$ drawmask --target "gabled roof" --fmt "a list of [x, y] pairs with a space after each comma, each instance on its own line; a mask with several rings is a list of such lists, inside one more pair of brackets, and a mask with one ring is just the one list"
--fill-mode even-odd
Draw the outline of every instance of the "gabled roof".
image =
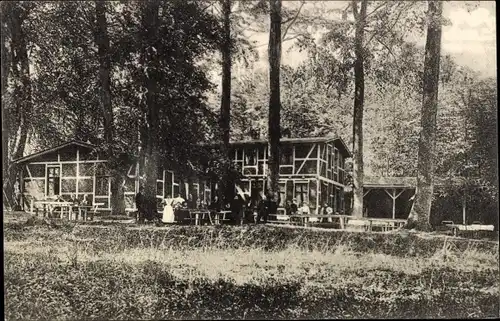
[[375, 177], [365, 176], [364, 179], [363, 186], [372, 188], [376, 187], [389, 188], [387, 187], [413, 188], [417, 185], [417, 177]]
[[[348, 157], [352, 157], [352, 154], [342, 138], [333, 136], [325, 136], [323, 137], [316, 137], [294, 138], [281, 138], [280, 141], [281, 144], [290, 144], [313, 143], [318, 143], [335, 142], [337, 145], [343, 152], [343, 153], [348, 155]], [[251, 140], [230, 141], [230, 145], [236, 146], [249, 145], [265, 145], [269, 142], [265, 139], [255, 139]], [[216, 144], [199, 144], [202, 145], [218, 145]]]
[[[417, 185], [417, 177], [375, 177], [365, 176], [364, 178], [363, 187], [368, 188], [415, 188]], [[448, 178], [438, 177], [434, 177], [434, 186], [441, 186], [449, 184], [452, 185], [464, 185], [467, 181], [473, 184], [480, 186], [482, 184], [479, 180], [472, 178], [456, 177]]]
[[72, 140], [59, 145], [52, 148], [48, 149], [29, 155], [19, 158], [13, 161], [15, 163], [20, 164], [18, 163], [23, 163], [29, 160], [54, 152], [72, 145], [77, 146], [78, 146], [90, 149], [95, 149], [96, 147], [95, 145], [88, 143], [76, 140]]
[[[338, 138], [335, 137], [307, 137], [303, 138], [281, 138], [280, 141], [282, 143], [305, 143], [326, 142], [332, 141]], [[230, 140], [230, 144], [236, 145], [249, 144], [267, 144], [268, 141], [264, 139], [255, 139], [253, 140], [231, 141]]]

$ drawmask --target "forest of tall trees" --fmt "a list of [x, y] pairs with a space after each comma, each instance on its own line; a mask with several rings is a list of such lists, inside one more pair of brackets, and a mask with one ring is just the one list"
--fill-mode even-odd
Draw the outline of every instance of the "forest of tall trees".
[[[459, 176], [482, 181], [484, 202], [498, 202], [497, 182], [496, 79], [488, 79], [459, 64], [441, 51], [441, 26], [446, 23], [441, 1], [347, 1], [343, 8], [326, 10], [319, 1], [305, 10], [304, 1], [289, 4], [280, 0], [160, 1], [128, 1], [44, 2], [2, 1], [2, 141], [4, 198], [12, 200], [16, 169], [12, 160], [71, 139], [93, 142], [111, 161], [113, 209], [117, 212], [123, 211], [123, 170], [139, 158], [146, 175], [146, 196], [154, 202], [157, 170], [161, 161], [180, 171], [191, 171], [196, 165], [175, 161], [181, 159], [198, 159], [200, 155], [194, 146], [202, 142], [219, 142], [226, 147], [231, 139], [268, 138], [270, 157], [268, 185], [274, 198], [278, 196], [279, 140], [284, 132], [293, 137], [340, 135], [353, 149], [354, 155], [349, 176], [354, 188], [353, 216], [362, 216], [363, 176], [414, 176], [418, 178], [417, 196], [411, 216], [419, 229], [427, 229], [434, 195], [432, 178]], [[248, 32], [268, 33], [267, 68], [256, 67], [259, 49], [249, 39]], [[218, 164], [214, 170], [223, 186], [230, 186], [228, 154], [204, 154]], [[281, 64], [282, 45], [290, 43], [308, 56], [295, 66]], [[411, 31], [427, 39], [424, 48], [407, 39]], [[236, 65], [247, 69], [237, 74], [233, 70]], [[211, 80], [213, 74], [219, 75], [216, 82]]]

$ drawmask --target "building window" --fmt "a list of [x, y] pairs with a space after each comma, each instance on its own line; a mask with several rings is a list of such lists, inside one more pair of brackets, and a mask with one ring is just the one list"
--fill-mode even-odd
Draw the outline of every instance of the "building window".
[[308, 202], [308, 183], [306, 182], [295, 182], [294, 187], [295, 185], [295, 197], [299, 203], [300, 204], [302, 204], [304, 202]]
[[255, 166], [256, 164], [256, 151], [253, 149], [246, 149], [245, 152], [245, 165], [248, 166]]
[[61, 186], [60, 177], [60, 167], [58, 166], [56, 167], [48, 167], [47, 172], [48, 178], [47, 195], [50, 196], [60, 195], [60, 184]]
[[311, 148], [314, 148], [314, 145], [310, 146], [312, 145], [300, 144], [302, 145], [296, 145], [295, 148], [295, 157], [298, 158], [305, 158], [309, 155], [309, 157], [312, 158], [317, 158], [315, 157], [318, 155], [314, 154], [314, 150], [309, 154], [310, 150], [311, 152]]
[[109, 193], [109, 177], [105, 176], [96, 176], [96, 188], [95, 195], [100, 196], [107, 196]]
[[286, 146], [282, 146], [280, 151], [281, 165], [293, 165], [293, 148], [289, 145], [284, 145]]
[[280, 207], [284, 207], [286, 199], [286, 182], [279, 182], [279, 205]]

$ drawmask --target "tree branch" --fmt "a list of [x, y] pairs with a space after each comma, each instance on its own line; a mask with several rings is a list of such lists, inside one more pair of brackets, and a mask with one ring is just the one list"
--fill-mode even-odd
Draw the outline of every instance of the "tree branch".
[[389, 2], [390, 1], [385, 1], [383, 2], [372, 11], [365, 16], [367, 17], [371, 15], [380, 9], [384, 6], [388, 4]]
[[201, 11], [203, 12], [210, 8], [211, 7], [213, 7], [215, 3], [216, 2], [211, 2], [209, 5], [203, 8], [202, 9]]
[[[415, 4], [410, 2], [408, 6], [406, 8], [402, 8], [400, 12], [398, 14], [394, 22], [391, 27], [386, 30], [382, 35], [383, 36], [385, 36], [388, 32], [392, 31], [401, 17], [402, 13], [413, 5]], [[366, 45], [368, 45], [373, 39], [376, 35], [376, 32], [374, 32], [370, 39], [366, 42]]]
[[289, 38], [282, 39], [282, 43], [283, 42], [296, 39], [303, 35], [304, 34], [296, 34], [296, 35], [288, 37]]
[[359, 20], [358, 19], [358, 14], [356, 0], [352, 0], [351, 3], [352, 10], [355, 21]]
[[296, 21], [299, 15], [301, 10], [305, 3], [305, 1], [302, 1], [300, 6], [296, 14], [292, 20], [285, 29], [282, 36], [282, 39], [284, 39], [287, 33], [290, 28]]

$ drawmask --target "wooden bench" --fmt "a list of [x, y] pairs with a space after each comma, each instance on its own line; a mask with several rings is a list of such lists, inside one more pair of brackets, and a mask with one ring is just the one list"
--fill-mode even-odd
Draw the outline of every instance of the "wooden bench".
[[87, 205], [77, 205], [78, 211], [79, 212], [75, 213], [76, 215], [75, 219], [78, 220], [78, 216], [82, 217], [83, 221], [87, 221], [89, 212], [90, 212], [90, 220], [93, 220], [95, 215], [96, 214], [99, 207], [99, 206], [103, 206], [106, 204], [102, 203], [93, 203], [95, 204]]
[[269, 216], [267, 217], [272, 218], [267, 220], [268, 223], [279, 224], [291, 224], [290, 217], [290, 216], [283, 214], [280, 213], [286, 213], [283, 211], [279, 211], [278, 213], [274, 214], [269, 214]]
[[364, 231], [366, 228], [368, 220], [359, 219], [349, 219], [347, 223], [346, 228], [350, 230], [359, 230]]
[[60, 201], [34, 201], [31, 206], [32, 208], [32, 212], [34, 212], [36, 216], [38, 216], [39, 208], [40, 207], [36, 206], [33, 210], [34, 205], [40, 205], [42, 206], [43, 216], [44, 217], [48, 216], [49, 217], [53, 216], [53, 215], [55, 211], [56, 213], [55, 208], [59, 207], [60, 209], [60, 218], [62, 219], [66, 208], [67, 210], [67, 215], [69, 219], [70, 213], [74, 204], [72, 202]]
[[213, 221], [215, 225], [220, 225], [221, 223], [222, 222], [226, 222], [231, 220], [226, 216], [231, 215], [232, 212], [230, 211], [221, 211], [219, 212], [215, 212], [214, 215], [214, 221]]

